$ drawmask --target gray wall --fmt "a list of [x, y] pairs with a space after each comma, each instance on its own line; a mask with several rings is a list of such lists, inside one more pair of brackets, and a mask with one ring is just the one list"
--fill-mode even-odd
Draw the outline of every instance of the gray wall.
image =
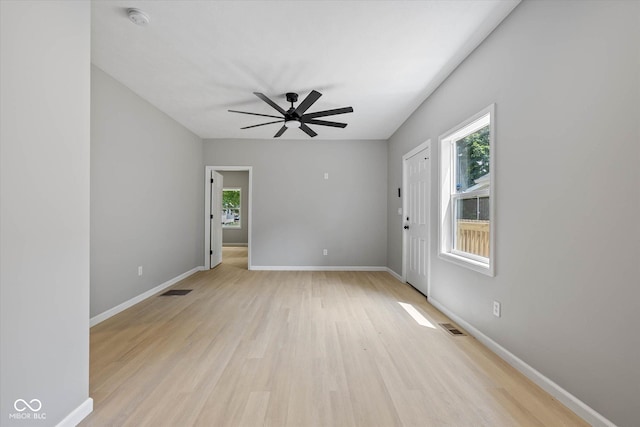
[[[386, 191], [387, 145], [385, 141], [323, 141], [304, 139], [300, 140], [205, 140], [204, 151], [205, 164], [213, 166], [253, 166], [252, 266], [386, 266]], [[324, 248], [328, 249], [328, 256], [321, 255]], [[329, 180], [323, 178], [325, 172], [329, 172]]]
[[[524, 1], [502, 24], [389, 139], [388, 267], [401, 272], [401, 221], [395, 213], [401, 202], [391, 191], [401, 184], [401, 155], [431, 137], [434, 157], [432, 193], [431, 297], [618, 425], [635, 426], [639, 421], [640, 369], [640, 335], [635, 330], [639, 324], [640, 276], [640, 126], [640, 2], [544, 2]], [[496, 278], [491, 278], [441, 260], [437, 255], [437, 137], [494, 101], [496, 105], [496, 205]], [[502, 319], [491, 316], [493, 299], [502, 301]]]
[[[183, 127], [95, 66], [91, 67], [91, 317], [95, 316], [177, 276], [203, 263], [204, 232], [204, 189], [201, 139]], [[143, 266], [143, 275], [138, 277], [137, 266]]]
[[223, 244], [248, 244], [248, 202], [249, 180], [249, 175], [248, 171], [218, 171], [223, 177], [224, 188], [241, 188], [241, 210], [240, 214], [241, 218], [241, 228], [237, 229], [223, 228]]
[[[4, 1], [0, 3], [0, 122], [0, 326], [1, 334], [0, 367], [1, 425], [6, 426], [55, 425], [82, 404], [88, 404], [89, 338], [89, 262], [90, 40], [90, 2], [32, 1]], [[17, 413], [12, 406], [17, 399], [40, 399], [42, 406], [39, 415], [46, 414], [46, 422], [10, 419], [8, 414]]]

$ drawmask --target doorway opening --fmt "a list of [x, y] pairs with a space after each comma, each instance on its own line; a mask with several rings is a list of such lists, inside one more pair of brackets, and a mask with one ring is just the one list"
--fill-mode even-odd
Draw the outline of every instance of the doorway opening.
[[228, 246], [223, 246], [222, 251], [222, 261], [224, 265], [232, 266], [236, 268], [247, 270], [248, 268], [248, 246]]
[[205, 166], [205, 269], [215, 268], [220, 262], [241, 268], [251, 269], [252, 203], [252, 166]]

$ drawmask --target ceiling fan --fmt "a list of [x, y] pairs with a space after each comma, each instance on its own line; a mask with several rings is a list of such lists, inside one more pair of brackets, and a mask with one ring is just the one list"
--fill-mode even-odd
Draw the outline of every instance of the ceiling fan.
[[286, 93], [286, 100], [291, 103], [291, 107], [286, 111], [265, 95], [258, 92], [254, 92], [255, 95], [280, 113], [282, 116], [271, 115], [232, 110], [227, 110], [231, 112], [258, 116], [275, 118], [280, 120], [244, 127], [240, 129], [247, 129], [277, 123], [283, 123], [283, 125], [274, 136], [274, 138], [280, 137], [289, 127], [298, 127], [312, 138], [318, 135], [307, 124], [344, 128], [348, 125], [344, 123], [321, 120], [316, 118], [354, 112], [352, 107], [346, 107], [304, 114], [322, 95], [322, 94], [314, 90], [295, 108], [293, 104], [298, 101], [298, 94], [292, 92]]

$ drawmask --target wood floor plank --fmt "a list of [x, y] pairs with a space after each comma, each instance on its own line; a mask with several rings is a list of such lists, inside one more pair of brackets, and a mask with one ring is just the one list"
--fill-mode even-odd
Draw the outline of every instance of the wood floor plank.
[[[94, 411], [80, 426], [271, 426], [275, 427], [338, 426], [474, 426], [586, 426], [586, 423], [470, 336], [454, 337], [445, 332], [437, 323], [453, 323], [410, 286], [401, 283], [385, 272], [247, 271], [247, 247], [225, 248], [223, 263], [213, 270], [196, 273], [173, 287], [193, 290], [186, 296], [160, 297], [154, 296], [91, 328], [90, 394], [94, 400]], [[419, 324], [405, 308], [409, 307], [426, 321]]]

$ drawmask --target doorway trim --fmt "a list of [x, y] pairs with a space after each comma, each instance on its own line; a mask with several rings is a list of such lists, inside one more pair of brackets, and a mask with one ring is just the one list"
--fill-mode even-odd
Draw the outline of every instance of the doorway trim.
[[221, 172], [230, 171], [248, 172], [248, 200], [246, 224], [248, 229], [248, 263], [247, 267], [250, 271], [252, 267], [252, 189], [252, 166], [205, 166], [205, 198], [204, 215], [205, 226], [204, 241], [204, 270], [210, 270], [210, 251], [211, 250], [210, 237], [211, 203], [211, 171]]
[[[431, 148], [431, 140], [428, 139], [402, 156], [402, 206], [401, 227], [404, 223], [404, 218], [408, 209], [407, 184], [407, 161], [416, 154], [425, 149], [429, 149], [431, 159], [433, 155]], [[429, 181], [428, 214], [428, 221], [427, 228], [430, 241], [427, 243], [427, 293], [426, 297], [429, 299], [431, 287], [431, 235], [431, 192], [431, 175]], [[407, 256], [407, 241], [406, 232], [402, 229], [402, 271], [401, 278], [402, 282], [406, 283], [408, 257]], [[430, 172], [432, 176], [431, 167]], [[430, 162], [432, 166], [434, 164]]]

